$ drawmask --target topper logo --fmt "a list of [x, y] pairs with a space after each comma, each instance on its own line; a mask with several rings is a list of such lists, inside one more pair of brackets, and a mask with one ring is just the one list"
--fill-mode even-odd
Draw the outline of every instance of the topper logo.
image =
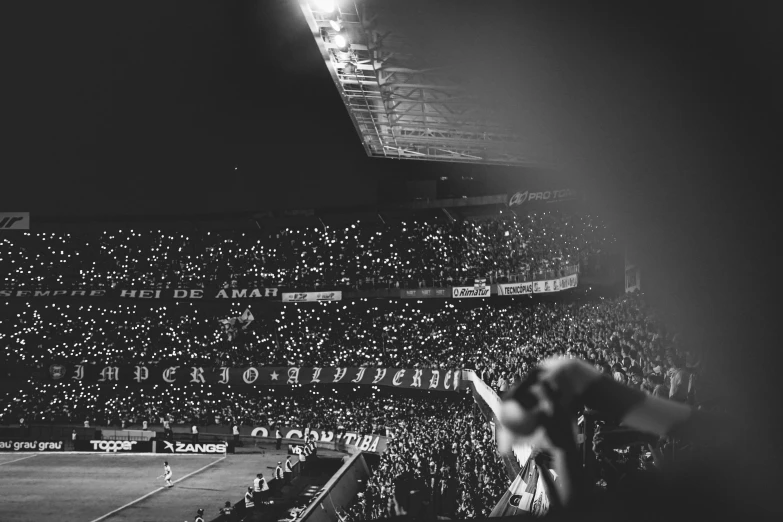
[[131, 451], [137, 442], [135, 441], [115, 441], [111, 440], [107, 441], [100, 440], [93, 440], [89, 442], [93, 445], [93, 450], [96, 451], [101, 450], [107, 452], [127, 451]]

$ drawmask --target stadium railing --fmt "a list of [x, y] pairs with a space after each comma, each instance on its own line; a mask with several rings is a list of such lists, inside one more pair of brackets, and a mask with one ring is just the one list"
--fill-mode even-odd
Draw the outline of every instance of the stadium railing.
[[319, 495], [312, 500], [300, 517], [301, 522], [333, 522], [342, 518], [338, 515], [338, 510], [344, 510], [360, 491], [370, 476], [370, 471], [361, 451], [351, 456], [326, 484]]

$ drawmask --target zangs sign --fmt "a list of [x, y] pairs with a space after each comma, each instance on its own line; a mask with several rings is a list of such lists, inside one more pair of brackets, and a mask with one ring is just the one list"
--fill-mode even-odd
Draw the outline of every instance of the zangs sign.
[[233, 452], [228, 443], [206, 444], [194, 444], [188, 443], [163, 441], [163, 444], [156, 443], [156, 453], [191, 454], [224, 454], [228, 452]]

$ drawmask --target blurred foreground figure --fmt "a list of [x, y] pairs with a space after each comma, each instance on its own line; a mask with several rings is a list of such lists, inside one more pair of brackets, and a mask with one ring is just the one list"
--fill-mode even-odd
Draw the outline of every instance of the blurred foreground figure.
[[[742, 472], [737, 459], [755, 459], [754, 453], [739, 443], [737, 422], [633, 389], [595, 370], [591, 365], [577, 359], [549, 359], [505, 395], [501, 410], [501, 421], [506, 431], [505, 447], [512, 442], [529, 443], [540, 456], [534, 459], [541, 470], [551, 469], [554, 474], [542, 470], [541, 475], [550, 504], [548, 518], [560, 520], [698, 520], [761, 519], [765, 516], [757, 506], [750, 506], [740, 493], [742, 481], [754, 479]], [[619, 487], [604, 490], [595, 487], [595, 480], [586, 476], [577, 439], [577, 413], [587, 411], [599, 415], [618, 428], [614, 436], [611, 431], [603, 438], [596, 436], [595, 445], [611, 446], [616, 440], [617, 447], [640, 444], [650, 447], [655, 463], [651, 471], [624, 475]], [[653, 444], [663, 438], [700, 451], [687, 453], [691, 458], [665, 459]]]

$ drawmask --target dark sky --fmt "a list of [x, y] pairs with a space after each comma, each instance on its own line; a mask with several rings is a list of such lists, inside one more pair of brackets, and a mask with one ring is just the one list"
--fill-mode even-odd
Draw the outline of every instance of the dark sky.
[[35, 24], [21, 32], [19, 50], [11, 58], [13, 102], [9, 120], [15, 142], [14, 187], [21, 206], [39, 215], [185, 214], [291, 208], [315, 208], [375, 203], [378, 179], [403, 171], [405, 175], [447, 172], [512, 172], [507, 169], [372, 160], [367, 158], [295, 0], [231, 1], [194, 0], [189, 2], [91, 3], [65, 7], [53, 3], [48, 10], [35, 13]]
[[[779, 233], [770, 229], [778, 191], [770, 177], [781, 169], [773, 153], [779, 145], [780, 2], [647, 2], [643, 8], [635, 2], [434, 1], [388, 0], [404, 29], [421, 42], [423, 54], [452, 62], [469, 86], [520, 132], [556, 143], [565, 178], [588, 193], [626, 238], [634, 241], [646, 266], [646, 287], [659, 303], [700, 332], [702, 343], [724, 346], [726, 369], [749, 364], [743, 350], [766, 349], [768, 340], [762, 338], [770, 308], [760, 304], [759, 294], [769, 295], [780, 262], [773, 246]], [[6, 147], [0, 208], [50, 215], [195, 213], [350, 205], [375, 201], [378, 178], [397, 172], [457, 172], [465, 167], [367, 159], [294, 0], [157, 2], [26, 2], [28, 12], [3, 18], [14, 27], [4, 66]], [[737, 377], [730, 388], [769, 397], [766, 379], [750, 374]], [[753, 370], [766, 365], [767, 352], [752, 359]]]

